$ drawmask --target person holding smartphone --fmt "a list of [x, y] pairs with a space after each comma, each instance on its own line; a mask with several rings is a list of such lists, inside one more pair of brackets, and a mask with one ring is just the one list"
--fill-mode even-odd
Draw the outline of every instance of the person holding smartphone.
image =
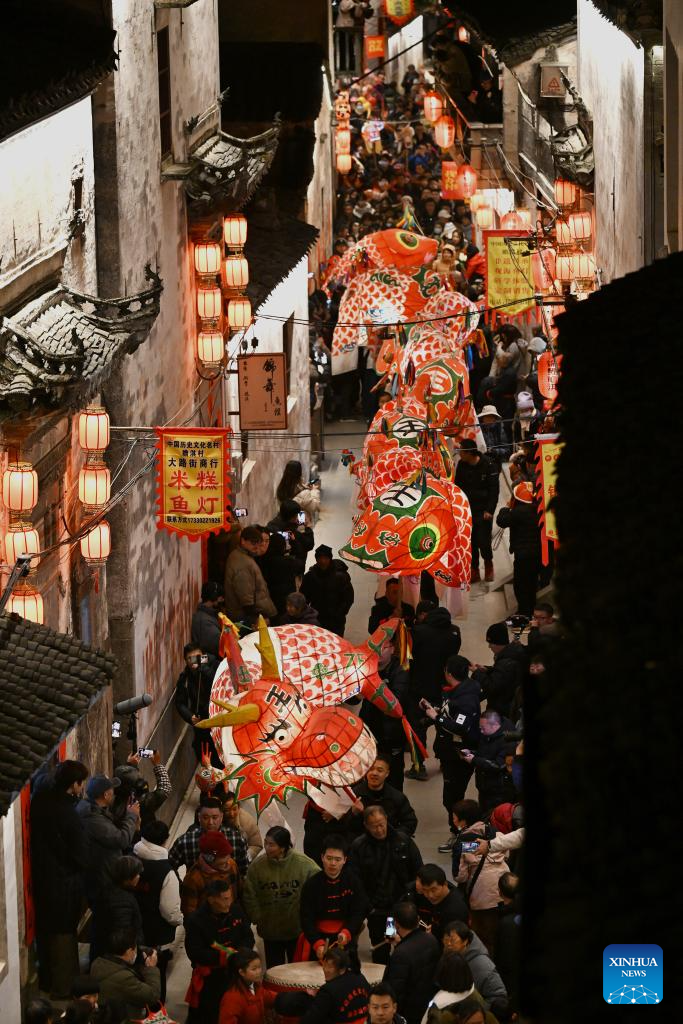
[[305, 566], [307, 555], [313, 549], [315, 542], [312, 528], [299, 520], [300, 513], [304, 511], [298, 502], [294, 500], [285, 500], [280, 503], [279, 514], [267, 523], [267, 529], [271, 532], [283, 532], [289, 536], [290, 552], [294, 557], [301, 559]]
[[188, 643], [184, 648], [185, 668], [178, 678], [176, 684], [174, 702], [177, 712], [193, 729], [193, 748], [197, 761], [201, 761], [203, 747], [208, 746], [213, 766], [219, 768], [223, 766], [214, 745], [210, 730], [197, 728], [197, 723], [209, 717], [209, 705], [214, 674], [208, 657], [196, 643]]

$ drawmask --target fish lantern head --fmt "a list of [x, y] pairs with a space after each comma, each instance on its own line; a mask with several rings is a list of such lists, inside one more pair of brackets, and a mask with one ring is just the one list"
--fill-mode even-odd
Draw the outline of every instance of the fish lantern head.
[[201, 761], [195, 774], [195, 782], [199, 788], [204, 793], [211, 792], [215, 787], [219, 785], [230, 777], [232, 766], [230, 765], [222, 769], [213, 766], [211, 762], [211, 757], [208, 748], [203, 748]]

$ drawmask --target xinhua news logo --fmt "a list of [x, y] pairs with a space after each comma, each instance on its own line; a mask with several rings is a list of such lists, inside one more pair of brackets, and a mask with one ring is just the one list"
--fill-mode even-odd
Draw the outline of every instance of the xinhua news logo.
[[663, 954], [660, 946], [653, 944], [613, 944], [605, 947], [603, 954], [603, 997], [607, 1003], [619, 1005], [652, 1005], [660, 1003], [663, 998]]

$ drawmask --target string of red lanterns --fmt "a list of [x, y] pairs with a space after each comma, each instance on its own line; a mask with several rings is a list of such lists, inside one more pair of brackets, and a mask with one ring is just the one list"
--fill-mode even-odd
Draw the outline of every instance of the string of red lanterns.
[[[5, 558], [8, 564], [14, 565], [19, 557], [25, 555], [32, 556], [29, 569], [29, 577], [34, 576], [39, 562], [40, 541], [38, 533], [31, 523], [31, 514], [38, 501], [38, 474], [30, 463], [17, 461], [6, 468], [2, 475], [2, 501], [9, 514], [9, 528], [5, 536]], [[42, 596], [30, 580], [21, 581], [16, 585], [7, 605], [7, 611], [39, 624], [44, 623], [44, 609]]]

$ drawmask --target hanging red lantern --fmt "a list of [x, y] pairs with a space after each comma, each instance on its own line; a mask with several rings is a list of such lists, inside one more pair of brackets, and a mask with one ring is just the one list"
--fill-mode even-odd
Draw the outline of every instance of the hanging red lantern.
[[490, 205], [483, 205], [478, 208], [475, 215], [478, 227], [483, 230], [488, 230], [494, 227], [495, 221], [495, 211]]
[[29, 463], [17, 463], [3, 472], [2, 483], [2, 490], [3, 502], [7, 510], [14, 513], [29, 513], [35, 506], [38, 499], [38, 477], [36, 472]]
[[220, 288], [215, 287], [197, 289], [197, 311], [201, 320], [216, 321], [220, 318], [222, 310], [222, 294]]
[[228, 322], [231, 330], [236, 331], [245, 329], [252, 323], [252, 310], [250, 300], [244, 296], [230, 299], [228, 306]]
[[347, 154], [337, 154], [336, 163], [337, 170], [340, 174], [345, 175], [349, 173], [352, 167], [352, 157]]
[[85, 411], [80, 413], [78, 421], [78, 433], [80, 446], [85, 452], [96, 451], [104, 451], [110, 443], [110, 420], [106, 411], [99, 407], [89, 407]]
[[200, 275], [205, 276], [214, 276], [220, 272], [220, 267], [222, 252], [220, 244], [211, 242], [196, 243], [194, 249], [194, 263], [196, 272]]
[[79, 473], [78, 485], [79, 499], [88, 512], [95, 512], [107, 504], [110, 498], [111, 488], [111, 476], [108, 468], [102, 464], [92, 463], [82, 468]]
[[199, 360], [204, 364], [208, 366], [217, 366], [222, 362], [225, 354], [225, 345], [223, 334], [217, 330], [208, 330], [199, 332], [197, 339], [197, 355]]
[[574, 243], [568, 221], [558, 217], [555, 223], [556, 236], [559, 249], [567, 249], [572, 247]]
[[471, 165], [465, 163], [459, 166], [456, 177], [460, 193], [464, 199], [473, 197], [477, 189], [478, 179], [477, 173]]
[[555, 201], [560, 209], [566, 209], [572, 207], [576, 201], [577, 189], [573, 182], [557, 178], [554, 183], [554, 187]]
[[577, 253], [568, 255], [561, 255], [557, 257], [556, 266], [558, 280], [564, 284], [575, 282], [585, 289], [593, 285], [596, 268], [594, 257], [592, 253]]
[[44, 621], [44, 608], [42, 595], [32, 587], [24, 583], [20, 583], [15, 588], [7, 604], [7, 610], [8, 614], [14, 613], [27, 620], [42, 625]]
[[443, 115], [435, 122], [434, 129], [434, 135], [435, 141], [440, 148], [447, 149], [453, 145], [455, 140], [455, 124], [452, 118], [448, 115]]
[[503, 215], [500, 223], [501, 229], [508, 230], [523, 230], [527, 225], [524, 220], [520, 215], [518, 211], [514, 210]]
[[337, 128], [335, 142], [337, 154], [350, 154], [351, 150], [351, 131], [347, 128]]
[[[37, 556], [40, 551], [40, 544], [38, 532], [32, 528], [23, 528], [15, 530], [9, 530], [5, 537], [5, 559], [8, 565], [13, 566], [21, 555]], [[37, 567], [39, 559], [35, 556], [30, 564], [32, 569]]]
[[567, 221], [569, 232], [574, 243], [582, 243], [590, 239], [592, 232], [592, 219], [590, 213], [585, 211], [570, 214]]
[[552, 289], [556, 274], [556, 251], [552, 248], [545, 248], [534, 251], [531, 258], [532, 272], [535, 289], [540, 292], [546, 292]]
[[232, 249], [240, 249], [244, 247], [247, 237], [247, 219], [241, 214], [231, 214], [224, 217], [223, 224], [224, 239], [225, 245]]
[[424, 118], [431, 123], [436, 123], [443, 113], [443, 102], [441, 97], [435, 90], [428, 90], [424, 95], [423, 100]]
[[91, 529], [80, 541], [81, 554], [89, 565], [104, 565], [111, 551], [111, 535], [109, 523], [104, 519]]
[[551, 350], [547, 350], [539, 356], [537, 363], [537, 380], [539, 390], [544, 397], [552, 401], [556, 398], [557, 392], [557, 383], [559, 379], [561, 356], [553, 354]]
[[485, 195], [481, 193], [476, 193], [470, 198], [469, 202], [470, 212], [476, 213], [482, 206], [489, 205], [488, 201]]
[[249, 281], [249, 270], [248, 261], [243, 256], [237, 255], [229, 255], [224, 262], [225, 278], [227, 288], [234, 290], [243, 290], [247, 285]]

